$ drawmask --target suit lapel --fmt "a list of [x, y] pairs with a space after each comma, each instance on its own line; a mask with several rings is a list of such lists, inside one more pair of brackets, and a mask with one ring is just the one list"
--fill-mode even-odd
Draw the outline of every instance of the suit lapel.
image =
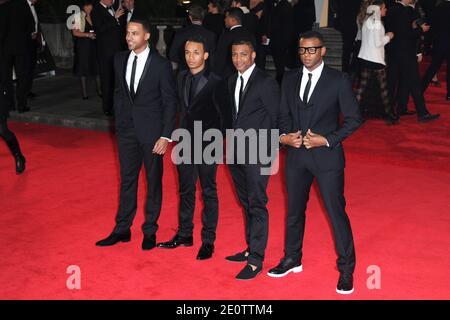
[[131, 53], [131, 50], [126, 56], [123, 62], [123, 72], [122, 70], [123, 75], [122, 80], [125, 92], [127, 93], [127, 95], [131, 102], [133, 102], [133, 100], [131, 97], [130, 91], [128, 85], [127, 86], [126, 76], [127, 66], [129, 57]]
[[235, 89], [237, 81], [237, 74], [233, 74], [229, 79], [228, 84], [228, 90], [230, 94], [231, 102], [232, 109], [233, 121], [237, 118], [236, 110], [235, 93]]
[[141, 90], [143, 83], [149, 68], [153, 55], [151, 48], [148, 57], [142, 74], [136, 91], [135, 98], [135, 100]]
[[249, 91], [251, 87], [258, 72], [258, 69], [255, 67], [245, 87], [240, 101], [239, 102], [239, 107], [237, 116], [238, 118], [241, 113], [241, 112], [245, 105], [245, 101]]

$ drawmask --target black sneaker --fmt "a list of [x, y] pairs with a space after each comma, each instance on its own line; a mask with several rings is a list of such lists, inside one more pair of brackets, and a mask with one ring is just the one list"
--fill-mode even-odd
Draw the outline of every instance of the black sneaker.
[[346, 295], [350, 294], [354, 292], [353, 281], [353, 275], [350, 273], [341, 273], [338, 282], [336, 290], [337, 293], [341, 294]]
[[296, 273], [302, 272], [302, 267], [301, 263], [297, 262], [290, 258], [283, 258], [277, 266], [273, 268], [268, 271], [267, 275], [271, 277], [280, 278], [285, 276], [291, 272]]

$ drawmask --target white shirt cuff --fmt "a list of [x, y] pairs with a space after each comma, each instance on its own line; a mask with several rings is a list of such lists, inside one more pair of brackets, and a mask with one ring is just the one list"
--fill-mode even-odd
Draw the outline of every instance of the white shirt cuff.
[[170, 143], [174, 141], [169, 138], [165, 137], [161, 137], [161, 138], [166, 140]]

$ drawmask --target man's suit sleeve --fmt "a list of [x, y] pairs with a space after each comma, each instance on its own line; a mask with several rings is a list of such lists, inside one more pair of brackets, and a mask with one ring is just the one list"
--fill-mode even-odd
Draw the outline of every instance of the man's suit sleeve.
[[213, 98], [215, 107], [219, 114], [221, 130], [224, 134], [227, 128], [228, 129], [232, 128], [232, 115], [230, 103], [228, 95], [228, 85], [226, 79], [221, 79], [214, 90]]
[[271, 119], [272, 123], [272, 128], [278, 128], [278, 118], [280, 107], [280, 90], [277, 82], [271, 77], [267, 77], [262, 85], [261, 92], [263, 102], [266, 108], [266, 110]]
[[288, 76], [286, 73], [283, 78], [281, 92], [280, 110], [278, 122], [278, 126], [280, 131], [280, 134], [287, 134], [292, 132], [292, 115], [291, 115], [289, 106], [288, 101], [288, 95], [292, 93], [287, 91], [288, 84], [289, 80], [287, 80]]
[[120, 53], [115, 55], [114, 60], [115, 87], [114, 92], [114, 110], [118, 110], [118, 108], [121, 108], [123, 104], [123, 92], [121, 92], [121, 87], [120, 89], [121, 82], [120, 75], [121, 73], [119, 69], [121, 64], [120, 61]]
[[164, 110], [163, 111], [163, 130], [161, 136], [164, 137], [171, 138], [172, 133], [175, 127], [176, 115], [178, 100], [176, 91], [176, 87], [175, 80], [173, 74], [171, 65], [169, 61], [165, 60], [162, 68], [161, 73], [160, 87]]
[[117, 22], [117, 20], [111, 16], [112, 19], [103, 19], [102, 17], [102, 13], [100, 12], [101, 8], [95, 8], [92, 12], [92, 20], [96, 34], [108, 33], [110, 31], [119, 26], [119, 22]]
[[359, 110], [359, 106], [355, 96], [352, 90], [350, 81], [346, 75], [342, 74], [341, 76], [338, 95], [338, 101], [340, 110], [343, 115], [343, 125], [336, 131], [329, 134], [325, 136], [329, 144], [329, 147], [333, 148], [341, 142], [356, 130], [360, 126], [362, 122], [362, 118]]

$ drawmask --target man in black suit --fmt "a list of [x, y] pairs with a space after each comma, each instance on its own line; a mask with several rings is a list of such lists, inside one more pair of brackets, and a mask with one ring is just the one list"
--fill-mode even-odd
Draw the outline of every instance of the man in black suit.
[[[188, 131], [191, 138], [190, 150], [191, 156], [187, 160], [177, 164], [180, 202], [179, 215], [179, 225], [177, 233], [172, 240], [158, 244], [159, 247], [171, 249], [180, 246], [193, 246], [193, 218], [195, 206], [196, 183], [199, 178], [201, 184], [204, 207], [202, 213], [202, 245], [197, 256], [198, 261], [211, 258], [214, 250], [214, 244], [216, 237], [216, 230], [218, 219], [218, 201], [216, 185], [217, 162], [209, 163], [203, 156], [204, 148], [207, 144], [197, 150], [195, 146], [195, 126], [200, 124], [202, 129], [201, 134], [210, 129], [222, 129], [220, 105], [219, 101], [224, 101], [221, 96], [226, 89], [220, 77], [209, 71], [206, 65], [209, 55], [207, 41], [200, 35], [194, 35], [185, 42], [185, 60], [190, 70], [181, 71], [178, 76], [178, 94], [180, 110], [180, 127]], [[194, 152], [198, 152], [201, 157], [195, 157]]]
[[189, 17], [191, 24], [177, 31], [174, 38], [169, 51], [169, 59], [173, 62], [177, 63], [179, 70], [185, 70], [188, 68], [185, 60], [185, 44], [188, 38], [192, 37], [194, 35], [201, 35], [206, 40], [210, 56], [210, 64], [214, 59], [213, 55], [214, 55], [216, 44], [216, 37], [214, 33], [208, 30], [202, 25], [205, 13], [205, 11], [200, 5], [191, 5], [188, 10]]
[[[256, 67], [255, 62], [256, 54], [252, 40], [236, 40], [232, 46], [232, 59], [237, 72], [228, 78], [228, 92], [231, 102], [232, 122], [230, 127], [234, 130], [234, 137], [227, 137], [228, 143], [232, 140], [238, 143], [229, 148], [235, 152], [227, 155], [227, 160], [239, 200], [245, 214], [245, 235], [247, 248], [241, 252], [225, 258], [233, 262], [247, 262], [246, 266], [237, 274], [236, 279], [241, 280], [251, 280], [261, 272], [268, 238], [268, 224], [267, 195], [266, 191], [269, 175], [263, 172], [271, 163], [265, 163], [261, 156], [261, 147], [267, 144], [267, 150], [271, 150], [273, 146], [270, 137], [271, 131], [276, 128], [280, 98], [279, 86], [273, 78]], [[258, 146], [259, 152], [251, 149]]]
[[225, 23], [226, 29], [218, 40], [213, 71], [217, 74], [222, 76], [225, 78], [236, 72], [231, 57], [231, 49], [232, 43], [239, 39], [245, 38], [250, 39], [256, 47], [256, 40], [252, 34], [242, 25], [244, 15], [242, 10], [238, 8], [228, 8], [225, 12]]
[[102, 91], [102, 103], [103, 111], [107, 116], [111, 116], [113, 112], [114, 78], [113, 64], [114, 62], [114, 55], [118, 52], [124, 50], [123, 30], [120, 24], [120, 18], [124, 15], [124, 11], [121, 7], [116, 11], [112, 8], [113, 0], [101, 0], [95, 3], [91, 14], [96, 36], [97, 50]]
[[[337, 293], [348, 294], [353, 291], [353, 274], [355, 266], [355, 251], [350, 223], [345, 209], [344, 186], [344, 170], [345, 162], [342, 141], [355, 131], [362, 123], [357, 101], [352, 91], [351, 83], [346, 75], [324, 65], [323, 58], [326, 52], [322, 35], [314, 31], [309, 31], [301, 36], [299, 43], [299, 52], [304, 68], [288, 72], [282, 82], [282, 97], [279, 124], [281, 136], [280, 142], [287, 147], [285, 171], [288, 199], [288, 210], [286, 222], [285, 253], [280, 263], [269, 271], [268, 275], [274, 277], [282, 277], [291, 272], [302, 272], [302, 247], [305, 224], [305, 212], [313, 179], [316, 178], [332, 227], [338, 256], [337, 267], [340, 273], [337, 289]], [[341, 113], [343, 117], [343, 125], [338, 125]]]
[[35, 7], [37, 0], [15, 0], [11, 2], [11, 10], [6, 23], [7, 31], [5, 37], [5, 46], [4, 50], [6, 63], [7, 81], [6, 85], [10, 94], [7, 98], [10, 104], [14, 106], [13, 89], [13, 82], [12, 77], [14, 68], [17, 80], [16, 94], [17, 102], [17, 109], [19, 113], [26, 112], [30, 110], [27, 104], [27, 99], [31, 89], [34, 75], [34, 71], [38, 46], [41, 42], [41, 36], [39, 30], [39, 25]]
[[270, 48], [276, 69], [276, 79], [280, 84], [285, 70], [289, 63], [289, 52], [294, 38], [293, 11], [292, 5], [285, 0], [275, 0], [273, 6], [274, 6], [271, 11], [269, 35], [270, 41]]
[[401, 0], [388, 10], [386, 18], [386, 31], [393, 32], [395, 36], [387, 46], [388, 85], [391, 101], [397, 101], [397, 112], [398, 116], [415, 114], [407, 111], [407, 106], [409, 93], [411, 93], [416, 110], [419, 122], [428, 122], [438, 118], [440, 114], [430, 114], [426, 106], [421, 86], [417, 53], [417, 41], [423, 32], [429, 31], [429, 26], [424, 23], [419, 26], [414, 20], [412, 14], [415, 12], [410, 7], [412, 0]]
[[224, 21], [224, 16], [222, 12], [221, 0], [208, 0], [208, 12], [205, 16], [203, 23], [205, 28], [211, 31], [216, 35], [216, 39], [218, 40], [225, 28]]
[[174, 80], [171, 66], [169, 61], [162, 57], [154, 50], [149, 48], [150, 28], [148, 20], [130, 20], [127, 31], [127, 41], [130, 51], [119, 52], [115, 57], [115, 79], [114, 106], [116, 129], [118, 144], [121, 180], [120, 189], [120, 202], [114, 230], [106, 239], [97, 242], [97, 246], [109, 246], [121, 241], [125, 242], [130, 240], [131, 234], [130, 230], [137, 208], [137, 200], [138, 178], [143, 161], [146, 170], [147, 182], [147, 198], [145, 210], [145, 221], [142, 227], [144, 238], [142, 245], [143, 250], [152, 249], [156, 244], [157, 221], [161, 210], [162, 194], [163, 156], [167, 149], [175, 122], [175, 115], [177, 107], [177, 100]]
[[447, 67], [446, 73], [447, 93], [447, 100], [450, 100], [450, 0], [445, 0], [438, 5], [433, 11], [431, 27], [433, 34], [433, 53], [431, 65], [429, 66], [422, 79], [422, 88], [425, 92], [433, 77], [439, 70], [445, 59]]
[[249, 10], [249, 1], [247, 0], [233, 0], [231, 3], [231, 7], [235, 7], [240, 8], [243, 12], [244, 13], [243, 18], [243, 25], [248, 31], [254, 35], [255, 39], [258, 39], [258, 26], [259, 20], [256, 14], [255, 14]]

